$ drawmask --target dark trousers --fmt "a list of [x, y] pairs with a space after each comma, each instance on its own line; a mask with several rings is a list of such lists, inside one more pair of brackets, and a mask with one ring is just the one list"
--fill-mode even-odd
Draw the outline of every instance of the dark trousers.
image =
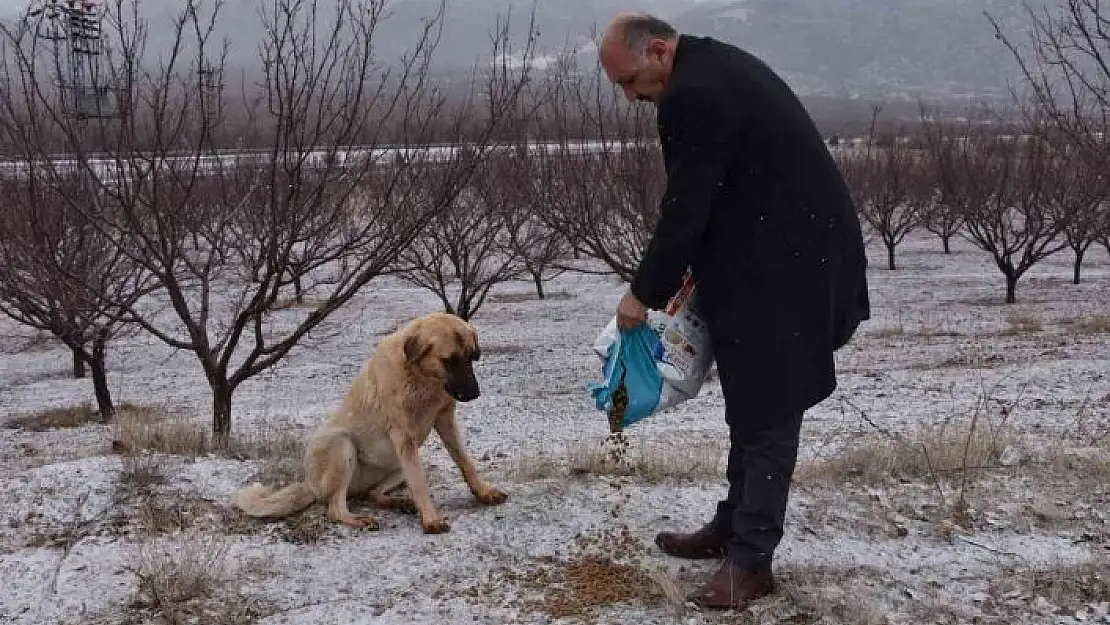
[[726, 418], [730, 431], [730, 447], [727, 471], [729, 490], [727, 498], [719, 503], [713, 522], [718, 531], [731, 536], [727, 557], [733, 563], [751, 571], [764, 571], [770, 569], [774, 552], [783, 536], [785, 513], [799, 446], [799, 435], [803, 414], [786, 411], [753, 411], [743, 389], [751, 387], [750, 380], [738, 379], [738, 374], [751, 366], [741, 366], [740, 358], [748, 357], [737, 344], [723, 341], [714, 345], [718, 373], [726, 405]]

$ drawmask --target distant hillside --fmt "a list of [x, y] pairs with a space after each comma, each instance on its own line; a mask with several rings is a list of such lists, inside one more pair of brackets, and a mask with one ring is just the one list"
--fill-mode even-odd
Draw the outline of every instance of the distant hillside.
[[[541, 47], [550, 50], [569, 43], [593, 59], [588, 39], [593, 26], [602, 27], [616, 11], [645, 8], [671, 20], [684, 32], [713, 36], [743, 47], [765, 59], [801, 93], [837, 97], [959, 96], [1005, 93], [1007, 79], [1015, 78], [1016, 66], [994, 34], [982, 11], [989, 10], [1016, 31], [1024, 21], [1020, 2], [1013, 0], [538, 0], [537, 19]], [[437, 55], [438, 73], [456, 73], [489, 53], [489, 34], [499, 16], [512, 9], [515, 38], [523, 39], [530, 0], [449, 0], [443, 36]], [[438, 9], [439, 0], [393, 0], [387, 18], [376, 34], [377, 51], [384, 62], [394, 59], [415, 41], [423, 19]], [[236, 0], [225, 4], [218, 34], [231, 38], [230, 66], [252, 70], [258, 67], [257, 45], [263, 33], [254, 0]], [[141, 5], [151, 24], [150, 52], [164, 48], [170, 38], [168, 12], [181, 5], [179, 0], [143, 0]], [[22, 3], [0, 0], [0, 15], [11, 16]]]
[[725, 0], [699, 5], [675, 18], [684, 31], [718, 37], [756, 53], [791, 80], [800, 91], [838, 96], [953, 95], [1004, 93], [1007, 87], [1006, 80], [1014, 78], [1017, 67], [1005, 46], [995, 39], [993, 29], [983, 14], [985, 10], [1014, 29], [1024, 23], [1024, 14], [1017, 0]]

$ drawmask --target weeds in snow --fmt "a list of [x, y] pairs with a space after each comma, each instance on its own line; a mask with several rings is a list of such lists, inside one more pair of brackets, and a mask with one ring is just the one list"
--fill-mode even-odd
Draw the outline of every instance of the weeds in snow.
[[246, 625], [255, 621], [260, 615], [252, 603], [230, 592], [228, 583], [233, 577], [228, 565], [226, 544], [218, 537], [197, 534], [188, 536], [184, 544], [173, 545], [166, 541], [157, 541], [141, 545], [136, 555], [137, 564], [129, 569], [139, 580], [138, 592], [133, 607], [148, 609], [169, 625]]

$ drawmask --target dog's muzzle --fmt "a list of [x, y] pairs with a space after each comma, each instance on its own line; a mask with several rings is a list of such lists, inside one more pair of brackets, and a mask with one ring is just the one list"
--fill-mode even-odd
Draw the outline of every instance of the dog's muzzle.
[[449, 395], [457, 401], [465, 403], [477, 399], [480, 395], [480, 391], [476, 388], [473, 389], [457, 390], [448, 389]]

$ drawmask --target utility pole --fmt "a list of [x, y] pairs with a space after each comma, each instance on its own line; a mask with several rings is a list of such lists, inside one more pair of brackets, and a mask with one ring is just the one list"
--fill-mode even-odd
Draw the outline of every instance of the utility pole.
[[[104, 138], [104, 132], [89, 132], [88, 124], [90, 120], [108, 120], [122, 118], [127, 109], [123, 91], [115, 87], [115, 77], [101, 67], [101, 59], [106, 47], [101, 27], [102, 14], [95, 0], [35, 0], [26, 17], [29, 25], [33, 25], [35, 36], [52, 42], [54, 50], [53, 59], [56, 88], [62, 114], [74, 123], [71, 127], [73, 147], [80, 154], [98, 151]], [[92, 162], [86, 158], [83, 166], [76, 166], [72, 174], [93, 188], [87, 176], [98, 176], [91, 170]]]
[[36, 36], [53, 42], [57, 75], [56, 80], [64, 111], [68, 117], [78, 120], [118, 118], [122, 115], [124, 108], [120, 92], [111, 83], [111, 77], [105, 77], [100, 62], [106, 43], [101, 31], [101, 12], [95, 0], [37, 0], [27, 15], [28, 20], [34, 20]]

